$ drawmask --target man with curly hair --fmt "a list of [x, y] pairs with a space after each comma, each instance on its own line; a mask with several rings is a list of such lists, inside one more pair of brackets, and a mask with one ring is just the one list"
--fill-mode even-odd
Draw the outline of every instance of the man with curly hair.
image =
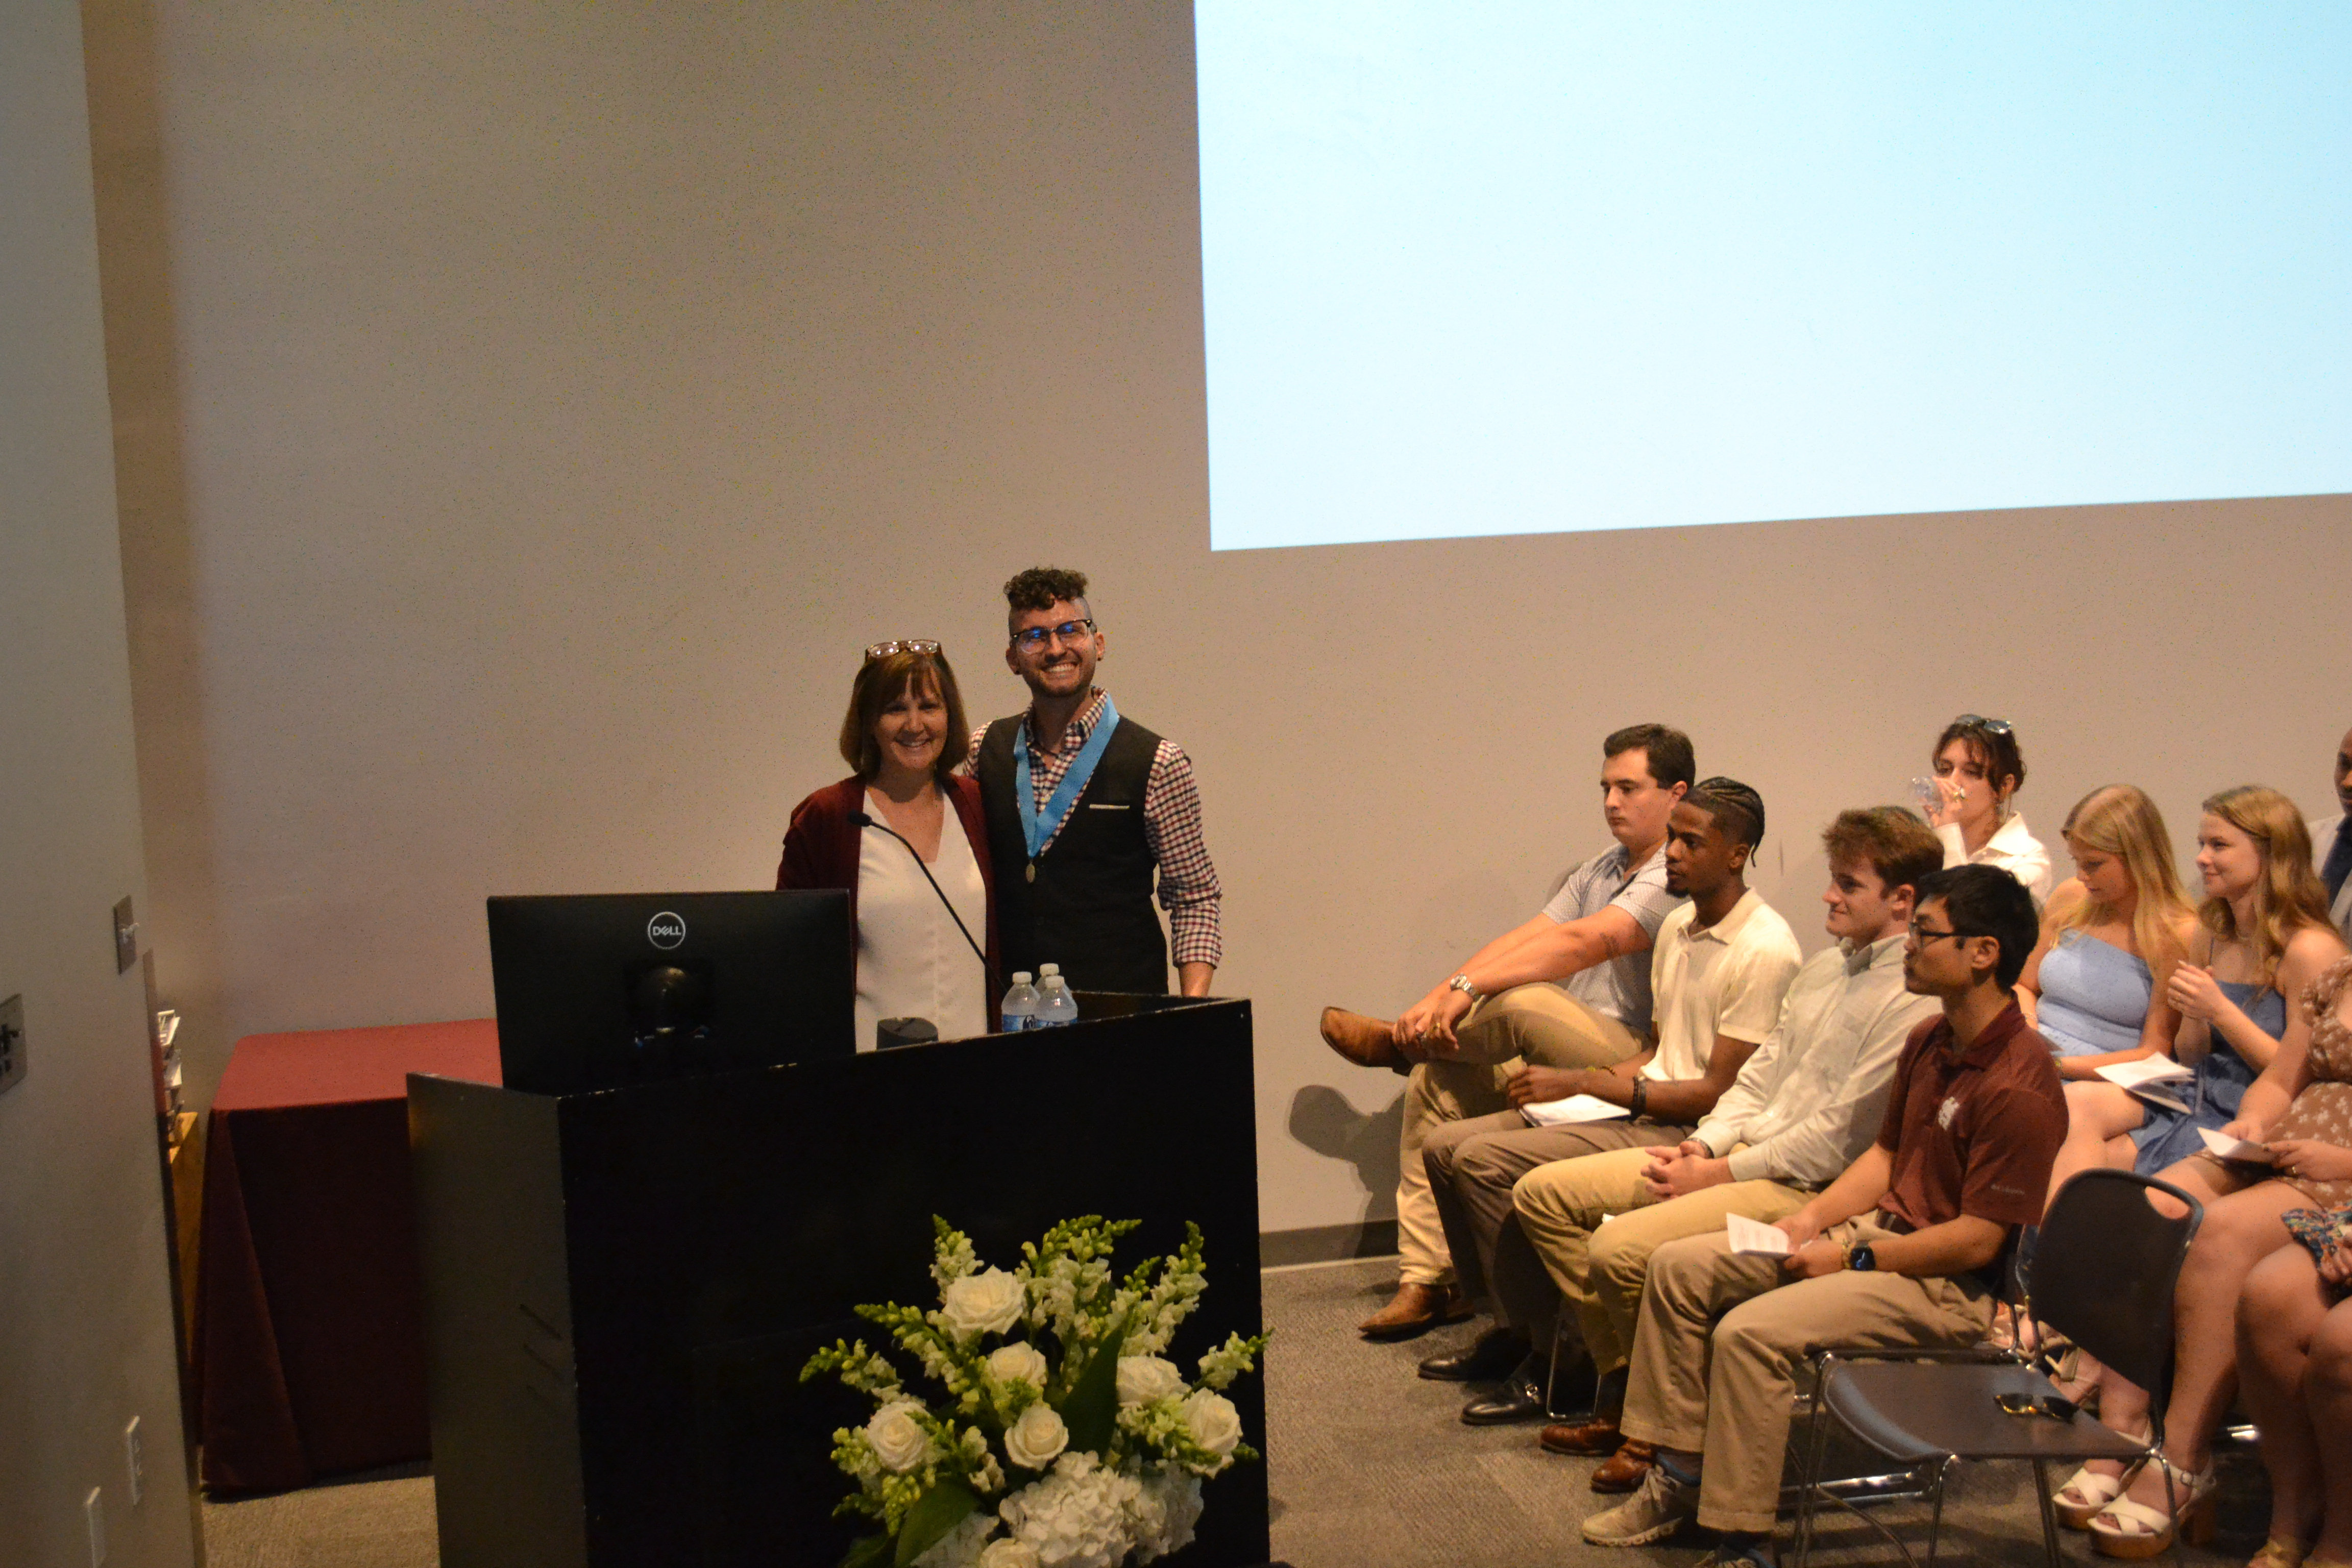
[[[1056, 963], [1074, 989], [1165, 994], [1171, 944], [1182, 994], [1205, 995], [1221, 956], [1221, 889], [1203, 839], [1200, 800], [1191, 764], [1181, 748], [1124, 716], [1093, 678], [1108, 646], [1088, 603], [1085, 574], [1040, 566], [1021, 572], [1004, 584], [1008, 608], [1007, 666], [1028, 686], [1033, 699], [1026, 711], [995, 721], [971, 737], [971, 765], [980, 783], [997, 885], [1002, 950], [1006, 969], [1035, 971], [1042, 962]], [[1151, 905], [1155, 888], [1169, 921], [1165, 936]]]

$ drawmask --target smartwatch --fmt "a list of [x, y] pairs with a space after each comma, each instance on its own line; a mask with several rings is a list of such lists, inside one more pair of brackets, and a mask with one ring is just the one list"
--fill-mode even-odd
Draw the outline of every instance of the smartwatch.
[[1849, 1250], [1847, 1257], [1847, 1268], [1856, 1271], [1871, 1271], [1876, 1269], [1876, 1261], [1872, 1245], [1866, 1241], [1853, 1245]]

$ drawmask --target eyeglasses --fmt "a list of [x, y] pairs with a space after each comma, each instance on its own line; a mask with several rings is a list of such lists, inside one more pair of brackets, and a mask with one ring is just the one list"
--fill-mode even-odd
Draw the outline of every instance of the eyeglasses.
[[1915, 920], [1906, 927], [1909, 936], [1915, 945], [1924, 948], [1937, 940], [1949, 939], [1965, 939], [1975, 934], [1956, 930], [1937, 931], [1926, 928]]
[[935, 656], [940, 652], [941, 644], [936, 639], [898, 639], [868, 646], [865, 650], [864, 658], [867, 662], [902, 653]]
[[1024, 651], [1034, 651], [1045, 647], [1049, 638], [1057, 638], [1065, 644], [1073, 644], [1095, 629], [1095, 623], [1088, 617], [1047, 627], [1030, 627], [1013, 633], [1011, 639], [1013, 646]]
[[2006, 720], [1973, 714], [1961, 714], [1955, 721], [1955, 725], [1978, 729], [1993, 735], [2010, 735], [2012, 731], [2012, 725]]

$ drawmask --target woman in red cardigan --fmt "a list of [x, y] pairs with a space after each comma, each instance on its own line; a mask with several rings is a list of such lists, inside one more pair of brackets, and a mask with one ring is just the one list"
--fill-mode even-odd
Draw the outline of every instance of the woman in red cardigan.
[[857, 942], [856, 1026], [859, 1049], [873, 1048], [879, 1019], [917, 1016], [930, 1021], [941, 1039], [970, 1037], [992, 1028], [998, 984], [992, 876], [977, 783], [954, 772], [968, 750], [969, 733], [954, 676], [935, 640], [881, 643], [866, 649], [842, 728], [838, 748], [856, 773], [805, 798], [793, 813], [778, 872], [777, 889], [847, 889]]

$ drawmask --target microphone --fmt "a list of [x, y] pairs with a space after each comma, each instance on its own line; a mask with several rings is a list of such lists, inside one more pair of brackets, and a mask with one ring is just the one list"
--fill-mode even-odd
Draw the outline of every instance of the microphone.
[[917, 866], [983, 966], [985, 972], [987, 962], [984, 952], [976, 942], [912, 845], [896, 831], [862, 810], [853, 810], [848, 816], [850, 821], [861, 828], [870, 827], [883, 832], [907, 847]]

